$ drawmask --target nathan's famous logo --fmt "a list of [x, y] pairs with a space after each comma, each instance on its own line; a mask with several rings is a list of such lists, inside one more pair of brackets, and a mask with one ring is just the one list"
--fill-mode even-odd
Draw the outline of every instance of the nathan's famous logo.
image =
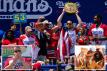
[[7, 13], [7, 12], [12, 13], [16, 12], [14, 13], [20, 12], [29, 13], [33, 13], [33, 15], [30, 14], [26, 16], [28, 17], [26, 18], [30, 19], [31, 17], [35, 19], [36, 18], [38, 18], [34, 16], [37, 16], [42, 15], [43, 16], [47, 16], [51, 14], [52, 13], [52, 9], [49, 5], [47, 1], [43, 0], [0, 0], [0, 12]]

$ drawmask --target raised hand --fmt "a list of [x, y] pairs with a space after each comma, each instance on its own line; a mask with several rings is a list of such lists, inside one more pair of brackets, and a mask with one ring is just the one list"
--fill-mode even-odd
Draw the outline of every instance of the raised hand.
[[62, 12], [65, 12], [65, 9], [63, 8]]
[[79, 12], [77, 9], [75, 14], [78, 14]]

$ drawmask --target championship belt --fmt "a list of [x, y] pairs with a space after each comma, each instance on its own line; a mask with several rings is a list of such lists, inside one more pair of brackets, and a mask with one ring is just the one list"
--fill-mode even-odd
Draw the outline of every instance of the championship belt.
[[76, 12], [78, 9], [78, 7], [76, 3], [69, 2], [65, 4], [64, 8], [67, 13], [76, 13]]

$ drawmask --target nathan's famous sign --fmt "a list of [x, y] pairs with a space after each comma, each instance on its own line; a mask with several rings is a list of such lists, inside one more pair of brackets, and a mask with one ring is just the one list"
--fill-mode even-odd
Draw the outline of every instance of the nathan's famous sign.
[[18, 13], [27, 13], [27, 19], [37, 19], [39, 15], [40, 16], [47, 16], [51, 14], [52, 13], [52, 9], [49, 5], [49, 3], [45, 0], [39, 0], [41, 1], [37, 0], [0, 0], [0, 19], [12, 19], [13, 18], [13, 14]]

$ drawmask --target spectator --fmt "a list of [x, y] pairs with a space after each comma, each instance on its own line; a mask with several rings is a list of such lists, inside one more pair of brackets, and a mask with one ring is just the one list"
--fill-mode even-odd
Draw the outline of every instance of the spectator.
[[98, 45], [102, 44], [106, 44], [107, 42], [106, 43], [107, 37], [107, 25], [102, 23], [102, 16], [97, 14], [97, 15], [94, 16], [94, 22], [95, 23], [91, 24], [88, 34], [90, 36], [90, 40], [92, 40], [92, 44], [100, 44]]
[[85, 27], [83, 26], [79, 29], [77, 37], [77, 44], [80, 45], [88, 45], [90, 41], [89, 42], [89, 38], [90, 37], [86, 36], [86, 25]]
[[[48, 40], [49, 40], [47, 35], [44, 33], [44, 28], [45, 30], [43, 23], [43, 21], [39, 21], [39, 23], [37, 20], [35, 29], [35, 35], [36, 35], [39, 42], [40, 52], [39, 50], [39, 55], [38, 59], [44, 61], [46, 59], [47, 53]], [[41, 18], [41, 16], [38, 20], [43, 18]]]
[[19, 38], [15, 38], [14, 36], [14, 32], [10, 30], [5, 33], [5, 37], [6, 38], [2, 39], [2, 45], [22, 45], [23, 44]]
[[20, 35], [20, 39], [21, 39], [24, 45], [32, 45], [32, 49], [31, 52], [33, 61], [34, 60], [36, 60], [37, 59], [38, 53], [40, 49], [38, 46], [39, 46], [39, 43], [35, 35], [33, 34], [32, 29], [30, 26], [26, 26], [25, 29], [25, 34]]
[[[20, 34], [19, 30], [18, 32], [17, 29], [17, 28], [16, 24], [11, 24], [10, 27], [10, 29], [8, 29], [14, 32], [14, 36], [15, 38], [19, 38]], [[5, 38], [5, 34], [4, 32], [3, 38]], [[7, 30], [6, 32], [8, 32]]]

